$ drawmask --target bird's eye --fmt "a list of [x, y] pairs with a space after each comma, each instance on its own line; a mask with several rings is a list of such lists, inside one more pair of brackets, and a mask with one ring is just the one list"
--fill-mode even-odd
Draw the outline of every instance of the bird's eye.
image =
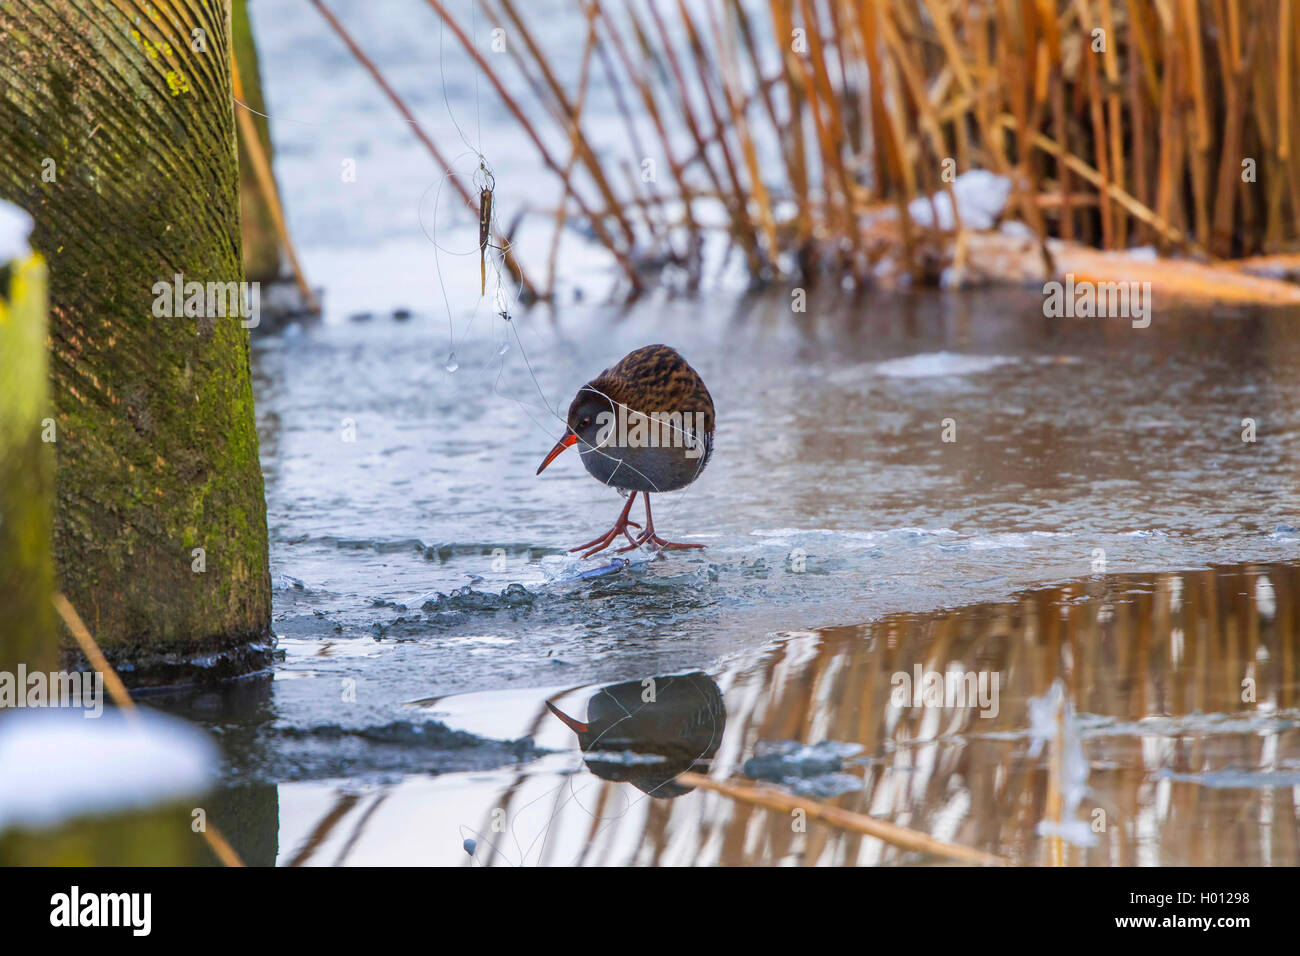
[[584, 417], [579, 424], [579, 429], [584, 429], [590, 426], [592, 420], [588, 417]]

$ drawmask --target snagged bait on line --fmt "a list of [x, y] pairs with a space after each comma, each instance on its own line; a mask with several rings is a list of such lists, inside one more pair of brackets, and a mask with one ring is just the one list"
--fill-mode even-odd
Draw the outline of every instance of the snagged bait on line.
[[492, 201], [494, 189], [494, 178], [481, 161], [480, 168], [487, 178], [487, 183], [480, 191], [479, 204], [479, 239], [481, 283], [481, 296], [486, 293], [486, 252], [490, 241], [491, 229]]

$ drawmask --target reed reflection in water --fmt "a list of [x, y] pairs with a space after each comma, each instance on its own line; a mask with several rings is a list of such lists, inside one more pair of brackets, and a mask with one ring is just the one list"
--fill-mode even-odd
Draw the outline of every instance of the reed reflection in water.
[[[559, 752], [492, 773], [410, 777], [357, 798], [340, 792], [296, 851], [283, 844], [281, 862], [459, 862], [463, 865], [931, 865], [941, 860], [808, 819], [800, 828], [791, 816], [676, 781], [686, 768], [721, 781], [778, 788], [1023, 864], [1049, 864], [1057, 841], [1038, 832], [1049, 811], [1051, 747], [1035, 752], [1028, 704], [1062, 679], [1077, 713], [1075, 725], [1088, 770], [1087, 789], [1075, 815], [1096, 838], [1092, 846], [1062, 845], [1065, 865], [1297, 865], [1300, 781], [1300, 672], [1297, 664], [1300, 564], [1260, 564], [1160, 575], [1107, 575], [1022, 593], [1007, 601], [921, 614], [899, 614], [866, 624], [779, 635], [705, 673], [662, 675], [512, 699], [488, 694], [438, 701], [438, 708], [482, 720]], [[971, 706], [918, 706], [895, 686], [919, 671], [980, 676], [997, 697]], [[459, 847], [467, 834], [476, 840], [472, 857]], [[509, 821], [504, 836], [494, 837], [495, 820]], [[788, 759], [791, 775], [770, 772]]]
[[[1097, 833], [1094, 847], [1065, 846], [1066, 865], [1297, 864], [1297, 796], [1300, 792], [1300, 712], [1297, 708], [1297, 566], [1245, 566], [1174, 574], [1104, 577], [1023, 594], [1014, 600], [922, 615], [898, 615], [865, 625], [786, 635], [717, 676], [726, 693], [728, 724], [710, 771], [718, 779], [742, 778], [746, 762], [765, 741], [860, 744], [861, 753], [843, 760], [840, 771], [860, 778], [861, 789], [830, 798], [829, 803], [1026, 863], [1047, 863], [1048, 840], [1036, 831], [1047, 812], [1048, 756], [1032, 757], [1027, 702], [1063, 677], [1079, 716], [1077, 723], [1090, 773], [1079, 815]], [[700, 792], [687, 801], [656, 801], [645, 813], [596, 822], [618, 783], [601, 783], [586, 858], [602, 858], [600, 841], [627, 843], [617, 830], [634, 824], [642, 828], [634, 863], [809, 864], [892, 864], [924, 861], [922, 857], [811, 821], [800, 834], [785, 815]], [[996, 676], [997, 708], [899, 705], [897, 674], [913, 676], [920, 671]]]

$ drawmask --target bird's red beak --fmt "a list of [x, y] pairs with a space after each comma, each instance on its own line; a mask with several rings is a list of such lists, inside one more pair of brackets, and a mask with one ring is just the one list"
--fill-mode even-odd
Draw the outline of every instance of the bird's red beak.
[[567, 448], [577, 443], [578, 439], [575, 433], [569, 432], [557, 442], [545, 458], [537, 470], [538, 475], [563, 451]]
[[589, 724], [581, 722], [559, 710], [555, 705], [547, 700], [546, 705], [552, 713], [574, 732], [580, 734], [588, 733], [589, 728]]

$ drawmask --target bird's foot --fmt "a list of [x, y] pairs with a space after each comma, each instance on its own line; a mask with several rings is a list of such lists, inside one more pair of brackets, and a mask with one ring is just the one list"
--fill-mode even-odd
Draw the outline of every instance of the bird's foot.
[[668, 541], [657, 535], [655, 531], [652, 517], [650, 513], [647, 495], [647, 520], [644, 530], [634, 539], [629, 535], [630, 545], [619, 549], [614, 553], [622, 553], [650, 544], [656, 551], [667, 550], [702, 549], [706, 545], [695, 543], [680, 543]]
[[619, 534], [624, 534], [633, 545], [620, 549], [615, 553], [620, 553], [637, 546], [633, 537], [627, 528], [634, 528], [641, 529], [641, 525], [631, 521], [622, 521], [617, 523], [604, 534], [592, 540], [569, 549], [570, 553], [584, 551], [581, 557], [586, 558], [607, 548], [616, 540]]
[[703, 549], [707, 546], [702, 543], [692, 543], [670, 542], [656, 535], [651, 535], [650, 539], [655, 546], [661, 550], [674, 550]]
[[614, 553], [621, 553], [650, 544], [657, 550], [670, 550], [703, 549], [706, 545], [699, 543], [689, 543], [669, 542], [651, 531], [643, 532], [628, 546], [618, 549]]

